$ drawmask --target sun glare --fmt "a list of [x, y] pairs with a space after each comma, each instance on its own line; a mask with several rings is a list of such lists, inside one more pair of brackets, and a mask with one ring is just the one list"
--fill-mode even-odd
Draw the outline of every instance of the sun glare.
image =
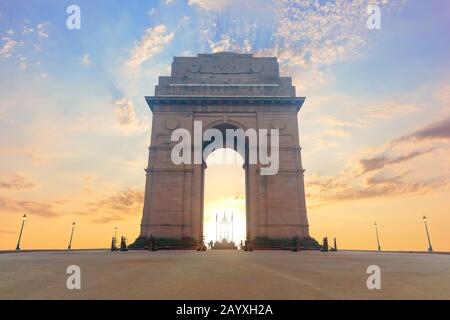
[[205, 171], [205, 188], [204, 229], [205, 242], [216, 241], [221, 241], [225, 237], [229, 241], [233, 241], [238, 245], [242, 239], [244, 242], [246, 235], [245, 189], [245, 172], [243, 168], [243, 159], [237, 152], [231, 149], [219, 149], [210, 154], [206, 160], [207, 168]]

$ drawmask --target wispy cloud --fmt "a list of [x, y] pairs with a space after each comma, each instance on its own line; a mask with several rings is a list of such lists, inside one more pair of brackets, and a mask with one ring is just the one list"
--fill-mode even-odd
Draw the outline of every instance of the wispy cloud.
[[367, 120], [362, 119], [350, 120], [346, 120], [338, 119], [334, 117], [328, 116], [329, 117], [324, 117], [320, 119], [321, 122], [333, 127], [342, 128], [364, 128], [368, 126], [368, 124]]
[[95, 213], [96, 218], [91, 221], [98, 223], [107, 223], [116, 220], [122, 220], [128, 217], [140, 214], [142, 209], [144, 194], [142, 191], [130, 188], [117, 192], [116, 193], [105, 197], [104, 198], [87, 204], [88, 209], [90, 207], [90, 211]]
[[51, 158], [50, 154], [44, 151], [37, 148], [30, 146], [32, 147], [25, 147], [21, 149], [21, 152], [28, 158], [29, 158], [34, 165], [43, 165], [48, 164], [51, 159]]
[[123, 98], [113, 102], [117, 107], [117, 116], [118, 120], [121, 125], [130, 125], [135, 123], [136, 121], [136, 115], [134, 110], [134, 106], [132, 101], [125, 98]]
[[4, 57], [4, 58], [8, 58], [11, 57], [14, 49], [18, 44], [18, 42], [14, 40], [10, 37], [3, 37], [2, 39], [4, 43], [2, 47], [0, 49], [0, 55]]
[[39, 23], [36, 28], [37, 32], [37, 34], [41, 37], [48, 38], [49, 36], [49, 35], [46, 30], [46, 27], [51, 24], [48, 22], [41, 22], [43, 23]]
[[105, 216], [90, 220], [94, 223], [101, 224], [108, 224], [112, 222], [120, 221], [125, 219], [125, 217], [117, 215], [113, 215], [109, 216]]
[[234, 2], [238, 2], [235, 0], [188, 0], [188, 4], [192, 6], [196, 6], [200, 9], [206, 11], [217, 11], [221, 10], [225, 7], [232, 4]]
[[[369, 149], [366, 155], [354, 161], [349, 162], [345, 169], [336, 175], [320, 175], [314, 174], [306, 176], [306, 186], [309, 198], [313, 200], [314, 206], [343, 201], [349, 201], [380, 197], [388, 197], [412, 194], [422, 194], [447, 188], [450, 184], [450, 171], [441, 168], [432, 164], [434, 157], [427, 157], [428, 164], [426, 173], [422, 174], [415, 169], [418, 165], [412, 165], [412, 161], [425, 161], [418, 158], [431, 154], [441, 152], [448, 155], [448, 147], [444, 144], [424, 145], [411, 143], [425, 139], [444, 139], [449, 140], [450, 136], [448, 132], [448, 119], [429, 125], [403, 137], [395, 139], [379, 148]], [[410, 151], [404, 153], [405, 148]]]
[[281, 0], [276, 3], [276, 13], [278, 17], [278, 26], [275, 36], [277, 40], [277, 52], [287, 63], [302, 66], [314, 64], [329, 64], [341, 59], [358, 55], [362, 48], [367, 48], [369, 39], [364, 35], [366, 31], [364, 22], [366, 18], [367, 3], [363, 1], [332, 1], [320, 2], [312, 0], [301, 1], [297, 0]]
[[[359, 56], [370, 44], [370, 38], [367, 34], [366, 22], [367, 16], [367, 1], [328, 1], [304, 0], [279, 0], [275, 1], [255, 0], [245, 2], [230, 0], [190, 0], [189, 4], [195, 6], [204, 11], [215, 15], [219, 23], [222, 18], [222, 11], [226, 10], [235, 19], [233, 25], [228, 25], [225, 29], [218, 23], [216, 28], [212, 28], [208, 32], [211, 48], [231, 48], [237, 51], [244, 51], [246, 45], [250, 44], [263, 54], [269, 53], [278, 56], [282, 63], [294, 66], [303, 67], [314, 65], [328, 65], [338, 60]], [[254, 14], [269, 15], [274, 19], [273, 29], [265, 43], [256, 43], [255, 39], [262, 40], [258, 35], [262, 30], [267, 30], [267, 19], [257, 22], [252, 18]], [[250, 7], [253, 15], [243, 21], [239, 19], [243, 7]], [[402, 1], [395, 1], [384, 2], [384, 7], [401, 5]], [[249, 43], [243, 43], [246, 39]]]
[[171, 42], [175, 35], [173, 32], [169, 32], [165, 25], [157, 25], [157, 26], [146, 29], [145, 33], [142, 37], [140, 41], [136, 41], [135, 45], [129, 58], [126, 64], [131, 68], [136, 68], [159, 52], [163, 50], [164, 46]]
[[387, 173], [383, 173], [361, 179], [356, 179], [357, 174], [347, 170], [336, 176], [311, 176], [306, 179], [307, 197], [312, 200], [313, 206], [317, 206], [344, 201], [354, 201], [371, 198], [382, 197], [386, 198], [414, 194], [424, 194], [445, 188], [450, 185], [450, 178], [448, 175], [438, 176], [421, 180], [415, 180], [412, 178], [406, 179], [410, 172], [405, 172], [393, 176]]
[[397, 144], [401, 142], [410, 141], [430, 140], [434, 139], [439, 140], [450, 140], [450, 117], [440, 121], [430, 124], [412, 133], [399, 138], [393, 141], [393, 144]]
[[117, 121], [119, 125], [121, 131], [126, 133], [139, 132], [143, 132], [148, 130], [148, 125], [149, 121], [145, 116], [144, 119], [140, 119], [137, 115], [135, 111], [135, 106], [132, 100], [130, 100], [124, 97], [120, 99], [113, 101], [114, 106], [116, 106], [116, 111]]
[[396, 157], [391, 158], [386, 156], [379, 156], [366, 159], [360, 159], [360, 163], [363, 169], [363, 173], [376, 170], [381, 169], [388, 165], [402, 163], [410, 160], [419, 156], [427, 154], [433, 151], [433, 147], [428, 149], [419, 151], [413, 151], [408, 154]]
[[28, 200], [18, 200], [0, 195], [0, 211], [10, 213], [26, 213], [33, 214], [39, 216], [48, 218], [60, 216], [59, 215], [53, 203], [49, 202], [36, 201]]
[[334, 195], [334, 200], [358, 200], [377, 197], [392, 197], [411, 194], [425, 194], [431, 192], [437, 188], [441, 188], [447, 186], [449, 182], [448, 179], [443, 179], [441, 178], [427, 181], [415, 182], [405, 181], [397, 177], [392, 178], [387, 178], [377, 181], [377, 187], [354, 189], [348, 189]]
[[23, 26], [22, 33], [22, 35], [26, 35], [30, 34], [34, 32], [34, 29], [28, 26]]
[[4, 189], [16, 191], [21, 190], [32, 189], [36, 187], [37, 185], [38, 184], [27, 177], [23, 175], [18, 173], [14, 173], [7, 179], [0, 180], [0, 189]]
[[[63, 212], [67, 214], [81, 216], [90, 216], [95, 223], [106, 223], [113, 220], [122, 220], [141, 214], [144, 195], [142, 191], [131, 188], [127, 188], [122, 190], [109, 192], [97, 193], [93, 190], [89, 191], [89, 195], [90, 201], [84, 202], [76, 196], [65, 199], [43, 201], [27, 200], [23, 200], [0, 195], [0, 213], [25, 213], [31, 216], [34, 215], [46, 218], [51, 218], [61, 216]], [[20, 189], [34, 187], [34, 184], [27, 183], [22, 181], [16, 181], [14, 185], [5, 185], [4, 188], [18, 188]]]
[[[236, 52], [248, 52], [251, 50], [251, 46], [243, 47], [239, 44], [227, 34], [223, 34], [219, 40], [215, 42], [211, 41], [210, 42], [210, 46], [213, 53], [226, 51], [229, 52], [233, 51]], [[249, 49], [248, 51], [246, 50]]]
[[363, 116], [368, 119], [390, 119], [401, 115], [410, 114], [417, 112], [418, 108], [416, 105], [410, 104], [404, 104], [397, 101], [387, 101], [380, 104], [373, 105], [364, 110]]
[[109, 196], [104, 199], [94, 202], [90, 203], [89, 206], [100, 207], [107, 208], [114, 211], [125, 212], [133, 208], [141, 206], [143, 202], [143, 192], [139, 190], [136, 190], [132, 188], [130, 188], [117, 192], [114, 194]]

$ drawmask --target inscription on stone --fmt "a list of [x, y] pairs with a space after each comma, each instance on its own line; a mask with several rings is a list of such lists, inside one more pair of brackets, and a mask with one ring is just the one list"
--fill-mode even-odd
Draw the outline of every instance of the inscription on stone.
[[213, 62], [205, 62], [201, 64], [201, 73], [222, 74], [236, 74], [251, 73], [250, 63], [247, 63], [219, 62], [211, 63]]
[[190, 71], [193, 73], [198, 73], [200, 70], [200, 64], [192, 64], [190, 67]]

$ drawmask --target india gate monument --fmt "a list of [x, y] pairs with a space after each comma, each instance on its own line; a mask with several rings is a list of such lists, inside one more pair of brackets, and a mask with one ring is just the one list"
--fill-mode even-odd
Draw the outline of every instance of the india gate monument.
[[[268, 175], [260, 174], [266, 164], [249, 162], [250, 148], [247, 143], [243, 152], [245, 178], [246, 239], [255, 248], [292, 246], [295, 241], [308, 248], [317, 248], [317, 242], [310, 237], [304, 190], [304, 170], [302, 165], [297, 116], [306, 98], [298, 97], [290, 77], [280, 77], [279, 66], [276, 57], [255, 57], [251, 54], [222, 53], [200, 54], [195, 57], [175, 57], [172, 64], [171, 76], [160, 76], [154, 95], [145, 98], [153, 114], [153, 120], [146, 177], [145, 194], [140, 236], [131, 247], [142, 248], [148, 245], [150, 239], [161, 247], [179, 247], [197, 249], [203, 245], [204, 180], [206, 165], [204, 159], [199, 163], [175, 164], [171, 157], [172, 150], [177, 143], [171, 137], [174, 130], [185, 129], [194, 137], [195, 123], [202, 122], [202, 130], [217, 129], [225, 135], [226, 129], [258, 130], [265, 129], [269, 132], [273, 129], [279, 129], [279, 167], [276, 174]], [[198, 144], [192, 143], [190, 158], [194, 159], [196, 151], [202, 151], [207, 147], [207, 143]]]

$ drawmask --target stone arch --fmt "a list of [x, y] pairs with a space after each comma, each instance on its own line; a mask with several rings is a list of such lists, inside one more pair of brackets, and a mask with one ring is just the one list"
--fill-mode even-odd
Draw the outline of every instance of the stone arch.
[[174, 57], [171, 77], [160, 77], [154, 96], [145, 98], [153, 113], [152, 137], [150, 149], [140, 238], [143, 242], [151, 236], [166, 243], [198, 246], [202, 240], [205, 163], [175, 165], [170, 158], [172, 143], [165, 126], [184, 128], [193, 133], [195, 121], [202, 121], [208, 125], [201, 129], [233, 127], [245, 130], [250, 128], [270, 130], [275, 122], [284, 124], [280, 137], [279, 172], [272, 176], [262, 176], [259, 163], [249, 164], [245, 156], [247, 239], [264, 245], [292, 243], [292, 238], [309, 239], [309, 228], [306, 209], [303, 172], [298, 135], [298, 122], [291, 119], [296, 119], [305, 98], [297, 97], [290, 77], [280, 77], [278, 63], [274, 57], [254, 57], [250, 54], [227, 53], [223, 54], [200, 54], [196, 57]]
[[240, 129], [247, 130], [247, 127], [240, 121], [232, 119], [228, 119], [224, 120], [223, 118], [214, 121], [208, 124], [204, 129], [207, 129], [215, 127], [222, 124], [228, 124]]
[[[219, 130], [222, 134], [223, 141], [223, 148], [226, 148], [226, 130], [229, 129], [235, 130], [240, 129], [246, 131], [245, 127], [239, 124], [239, 127], [237, 121], [232, 121], [224, 122], [216, 121], [215, 124], [210, 124], [204, 131], [211, 129], [215, 129]], [[233, 144], [234, 148], [233, 149], [238, 152], [243, 159], [244, 160], [244, 164], [248, 163], [248, 139], [246, 136], [245, 140], [245, 144], [243, 150], [239, 150], [237, 147], [237, 138], [235, 138]], [[203, 151], [209, 144], [214, 141], [203, 141]], [[204, 157], [203, 161], [206, 162], [206, 157]]]

